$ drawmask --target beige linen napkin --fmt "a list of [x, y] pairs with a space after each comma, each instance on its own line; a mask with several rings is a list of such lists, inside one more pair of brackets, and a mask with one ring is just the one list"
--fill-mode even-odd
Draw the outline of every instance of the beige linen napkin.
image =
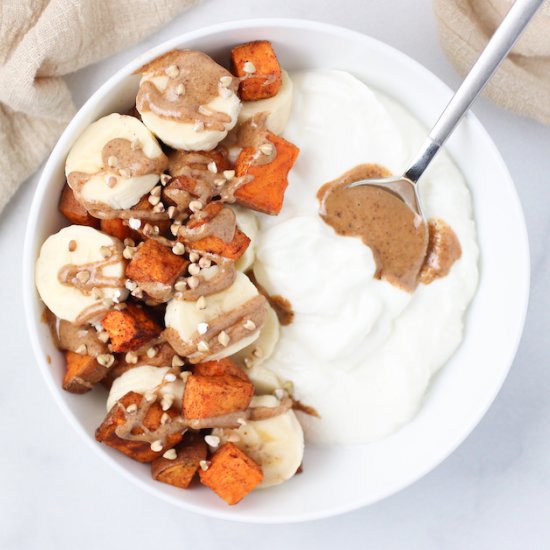
[[139, 41], [175, 16], [200, 0], [0, 0], [0, 212], [21, 183], [34, 172], [50, 150], [75, 111], [69, 90], [63, 76]]
[[[510, 110], [533, 118], [545, 124], [550, 124], [550, 0], [547, 0], [539, 11], [502, 65], [486, 87], [486, 94], [496, 103]], [[513, 3], [512, 0], [433, 0], [434, 10], [439, 24], [440, 38], [444, 50], [459, 72], [465, 74], [473, 64], [490, 37]]]

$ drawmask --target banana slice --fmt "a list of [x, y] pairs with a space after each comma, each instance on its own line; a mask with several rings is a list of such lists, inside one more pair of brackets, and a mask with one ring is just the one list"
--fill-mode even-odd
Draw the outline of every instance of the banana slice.
[[110, 390], [106, 405], [108, 413], [117, 401], [129, 392], [136, 392], [144, 395], [148, 392], [153, 392], [160, 386], [158, 393], [161, 397], [168, 396], [168, 400], [177, 407], [181, 408], [183, 398], [184, 386], [183, 380], [179, 377], [174, 381], [170, 382], [164, 379], [171, 369], [168, 367], [159, 367], [145, 365], [129, 369], [119, 377], [115, 379]]
[[[258, 339], [261, 326], [254, 323], [248, 323], [248, 327], [242, 330], [247, 334], [235, 342], [228, 341], [224, 345], [215, 338], [214, 345], [210, 345], [208, 349], [201, 349], [191, 343], [202, 339], [196, 337], [203, 334], [206, 338], [211, 331], [216, 338], [220, 331], [217, 327], [225, 315], [237, 312], [246, 303], [259, 296], [257, 289], [244, 274], [237, 272], [234, 283], [228, 288], [221, 292], [204, 297], [203, 309], [197, 307], [198, 302], [191, 302], [173, 298], [168, 304], [165, 316], [166, 327], [175, 331], [181, 343], [177, 342], [171, 343], [180, 354], [184, 352], [177, 350], [183, 346], [191, 346], [193, 349], [183, 355], [193, 358], [197, 349], [205, 354], [200, 360], [217, 360], [232, 355]], [[215, 274], [218, 267], [213, 266], [201, 272], [207, 280]], [[171, 338], [169, 330], [167, 338]], [[261, 307], [265, 307], [264, 303]]]
[[[44, 303], [58, 318], [71, 322], [83, 322], [98, 319], [110, 306], [109, 299], [118, 302], [127, 299], [128, 291], [124, 285], [125, 262], [122, 256], [122, 243], [117, 239], [90, 227], [73, 225], [61, 230], [47, 239], [42, 246], [36, 265], [35, 280], [38, 291]], [[61, 281], [66, 278], [66, 283]]]
[[293, 94], [293, 83], [286, 71], [282, 71], [282, 84], [278, 93], [273, 97], [261, 100], [244, 102], [238, 118], [239, 125], [240, 124], [250, 119], [257, 114], [262, 113], [267, 113], [266, 126], [268, 130], [278, 135], [284, 131], [291, 111]]
[[271, 356], [279, 339], [280, 333], [280, 326], [277, 315], [273, 309], [268, 305], [268, 311], [265, 324], [260, 331], [259, 336], [256, 341], [241, 350], [235, 354], [234, 358], [251, 370], [254, 366], [258, 366]]
[[250, 380], [255, 386], [256, 393], [260, 394], [272, 393], [276, 390], [284, 387], [284, 382], [274, 371], [263, 365], [256, 365], [246, 371], [247, 374]]
[[[221, 443], [231, 441], [260, 465], [264, 476], [262, 481], [256, 488], [267, 488], [281, 483], [291, 478], [302, 463], [304, 450], [304, 436], [302, 428], [293, 411], [289, 409], [286, 413], [265, 420], [253, 421], [248, 421], [237, 429], [214, 429], [212, 435], [219, 437]], [[277, 407], [280, 403], [276, 396], [269, 395], [253, 397], [250, 407]]]
[[241, 101], [237, 94], [238, 80], [204, 53], [187, 50], [183, 51], [174, 50], [155, 60], [141, 69], [142, 77], [136, 101], [136, 105], [145, 125], [165, 143], [173, 148], [188, 151], [212, 150], [236, 124], [241, 107]]
[[238, 227], [249, 237], [251, 241], [245, 253], [235, 263], [235, 267], [238, 271], [245, 272], [252, 267], [255, 257], [254, 245], [259, 231], [259, 226], [257, 218], [250, 210], [237, 206], [231, 206], [235, 213]]
[[75, 192], [78, 198], [88, 209], [101, 208], [105, 205], [113, 209], [127, 209], [137, 204], [141, 197], [152, 189], [157, 183], [163, 170], [167, 167], [167, 160], [156, 139], [143, 123], [134, 117], [114, 113], [104, 117], [91, 124], [79, 137], [70, 151], [66, 161], [65, 171], [69, 185]]

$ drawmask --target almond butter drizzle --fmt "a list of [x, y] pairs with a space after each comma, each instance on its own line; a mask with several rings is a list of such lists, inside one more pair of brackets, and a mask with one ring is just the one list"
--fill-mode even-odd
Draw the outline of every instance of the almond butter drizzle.
[[[184, 341], [176, 330], [168, 327], [164, 332], [165, 338], [179, 354], [186, 357], [193, 364], [199, 363], [208, 357], [221, 351], [226, 348], [217, 340], [220, 332], [225, 331], [230, 338], [231, 343], [237, 342], [254, 333], [244, 327], [245, 321], [251, 320], [259, 330], [265, 322], [267, 314], [267, 299], [260, 295], [249, 300], [240, 306], [209, 321], [206, 333], [201, 335], [196, 330], [188, 340]], [[208, 343], [208, 351], [203, 352], [198, 350], [198, 345], [200, 341]]]
[[207, 106], [220, 94], [220, 79], [225, 76], [230, 77], [232, 81], [227, 88], [236, 94], [239, 81], [224, 68], [218, 64], [207, 55], [201, 52], [186, 50], [173, 50], [147, 64], [136, 72], [147, 78], [158, 77], [168, 78], [166, 87], [162, 92], [151, 80], [141, 80], [136, 99], [136, 106], [140, 113], [149, 111], [164, 119], [193, 124], [202, 123], [205, 129], [223, 131], [231, 119], [226, 113], [215, 111]]
[[[233, 210], [224, 206], [215, 217], [199, 226], [191, 228], [187, 226], [181, 226], [178, 232], [178, 237], [185, 242], [192, 243], [208, 237], [216, 237], [229, 244], [234, 238], [237, 225], [236, 216]], [[195, 216], [199, 218], [202, 212], [198, 212], [199, 216]]]

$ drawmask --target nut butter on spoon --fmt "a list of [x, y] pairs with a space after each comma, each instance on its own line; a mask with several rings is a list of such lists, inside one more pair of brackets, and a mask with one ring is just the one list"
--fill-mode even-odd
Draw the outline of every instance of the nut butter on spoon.
[[417, 183], [432, 160], [456, 127], [474, 100], [486, 84], [543, 2], [543, 0], [516, 0], [463, 82], [448, 104], [407, 171], [401, 176], [393, 176], [383, 167], [370, 164], [359, 165], [332, 182], [325, 184], [318, 192], [321, 218], [341, 235], [360, 236], [371, 249], [377, 266], [377, 278], [383, 277], [391, 283], [411, 293], [416, 287], [428, 252], [429, 234], [428, 223], [422, 211]]

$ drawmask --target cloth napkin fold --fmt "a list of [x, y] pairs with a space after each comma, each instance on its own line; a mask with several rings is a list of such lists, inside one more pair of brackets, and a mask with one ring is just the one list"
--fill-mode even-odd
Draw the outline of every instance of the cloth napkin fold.
[[178, 14], [196, 4], [199, 0], [14, 0], [0, 3], [0, 212], [23, 181], [34, 172], [51, 149], [76, 110], [63, 76], [139, 41]]
[[[528, 116], [546, 124], [550, 124], [550, 0], [546, 0], [512, 50], [488, 84], [485, 93], [497, 104], [512, 111]], [[512, 0], [433, 0], [434, 11], [439, 25], [440, 40], [444, 51], [461, 74], [467, 73], [512, 5]]]

